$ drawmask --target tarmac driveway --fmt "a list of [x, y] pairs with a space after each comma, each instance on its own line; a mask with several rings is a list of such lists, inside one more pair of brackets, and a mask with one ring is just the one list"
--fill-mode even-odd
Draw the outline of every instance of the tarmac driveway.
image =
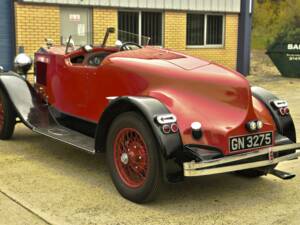
[[[22, 125], [18, 125], [13, 140], [5, 142], [0, 141], [0, 224], [23, 224], [27, 225], [38, 224], [98, 224], [109, 225], [190, 224], [300, 224], [300, 159], [281, 164], [278, 168], [296, 173], [299, 176], [292, 180], [284, 181], [270, 175], [257, 179], [247, 179], [231, 174], [189, 179], [183, 183], [172, 185], [166, 185], [155, 202], [145, 205], [137, 205], [122, 198], [115, 189], [110, 179], [104, 155], [94, 156], [78, 151], [72, 147], [57, 142], [33, 133]], [[284, 79], [277, 77], [272, 82], [255, 77], [249, 77], [253, 84], [258, 83], [262, 86], [266, 87], [283, 98], [289, 100], [290, 108], [295, 120], [298, 133], [300, 134], [300, 92], [300, 79]]]

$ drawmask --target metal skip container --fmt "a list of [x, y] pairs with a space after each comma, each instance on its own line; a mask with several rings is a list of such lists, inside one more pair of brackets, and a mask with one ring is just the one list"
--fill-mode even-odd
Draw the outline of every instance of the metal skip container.
[[271, 59], [279, 71], [283, 76], [290, 77], [299, 77], [300, 79], [300, 41], [297, 43], [275, 43], [271, 45], [268, 49], [266, 53]]

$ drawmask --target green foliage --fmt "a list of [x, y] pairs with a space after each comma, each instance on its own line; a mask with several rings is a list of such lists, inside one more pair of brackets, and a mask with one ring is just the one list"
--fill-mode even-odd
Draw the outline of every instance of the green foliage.
[[253, 38], [252, 36], [253, 44], [253, 48], [266, 48], [275, 41], [286, 42], [295, 42], [295, 40], [300, 40], [300, 0], [256, 0], [254, 12], [253, 27]]
[[274, 41], [279, 42], [300, 43], [300, 28], [299, 28], [288, 27], [281, 32], [280, 32], [274, 40]]

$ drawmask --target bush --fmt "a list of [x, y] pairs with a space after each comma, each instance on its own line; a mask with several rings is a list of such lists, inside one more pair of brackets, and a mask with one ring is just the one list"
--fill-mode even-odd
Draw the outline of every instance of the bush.
[[253, 23], [253, 48], [267, 48], [271, 44], [275, 42], [300, 42], [300, 0], [256, 0]]
[[281, 42], [296, 43], [300, 43], [300, 28], [296, 28], [288, 27], [278, 34], [276, 38], [275, 37], [274, 42]]

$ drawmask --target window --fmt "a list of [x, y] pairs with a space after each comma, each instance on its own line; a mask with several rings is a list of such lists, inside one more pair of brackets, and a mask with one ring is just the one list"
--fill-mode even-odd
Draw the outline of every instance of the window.
[[162, 44], [162, 13], [156, 12], [142, 12], [142, 35], [151, 38], [149, 43], [150, 45], [154, 45], [161, 46]]
[[222, 45], [223, 41], [223, 16], [217, 15], [219, 16], [213, 15], [208, 15], [207, 18], [207, 33], [206, 44], [209, 45]]
[[187, 14], [187, 45], [190, 46], [222, 46], [224, 42], [224, 16], [222, 15], [215, 15], [195, 14]]
[[91, 10], [88, 8], [65, 7], [60, 7], [61, 31], [61, 40], [62, 44], [66, 44], [70, 34], [71, 35], [74, 42], [77, 46], [83, 45], [90, 44], [92, 39], [91, 32], [92, 28], [91, 27]]
[[187, 44], [190, 45], [204, 45], [204, 15], [194, 14], [188, 14], [187, 19]]
[[126, 31], [124, 33], [119, 32], [118, 35], [120, 36], [117, 38], [123, 42], [132, 42], [139, 43], [138, 36], [132, 35], [130, 34], [134, 34], [138, 35], [139, 33], [139, 13], [137, 12], [119, 12], [118, 19], [118, 29], [122, 31]]
[[[118, 13], [118, 29], [126, 32], [119, 32], [118, 37], [122, 42], [127, 41], [134, 42], [144, 45], [146, 40], [139, 39], [139, 36], [143, 36], [150, 37], [149, 45], [153, 45], [162, 46], [162, 12], [137, 12], [123, 11]], [[137, 36], [129, 34], [131, 33], [137, 34], [135, 35]]]

